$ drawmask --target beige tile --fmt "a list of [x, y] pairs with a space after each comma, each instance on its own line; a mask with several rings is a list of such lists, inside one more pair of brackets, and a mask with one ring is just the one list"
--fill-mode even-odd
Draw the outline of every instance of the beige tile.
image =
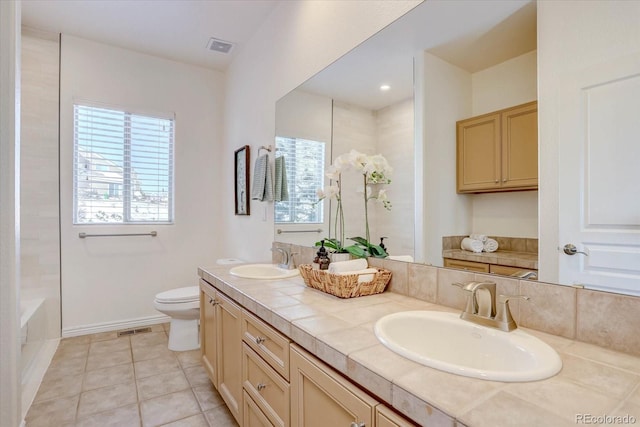
[[398, 312], [406, 311], [410, 308], [397, 302], [390, 301], [384, 303], [353, 309], [349, 309], [332, 313], [332, 315], [350, 324], [359, 325], [376, 321], [385, 315]]
[[310, 317], [293, 321], [292, 324], [310, 334], [314, 337], [324, 333], [340, 330], [350, 326], [355, 326], [357, 325], [356, 321], [352, 322], [343, 318], [339, 318], [335, 316], [323, 314], [323, 315]]
[[177, 352], [176, 355], [180, 364], [183, 369], [188, 367], [202, 365], [201, 358], [201, 349], [187, 351], [181, 352]]
[[183, 370], [191, 387], [206, 386], [212, 383], [211, 382], [203, 366], [201, 365], [186, 368]]
[[89, 344], [91, 341], [91, 335], [82, 335], [80, 336], [62, 338], [60, 341], [58, 349], [63, 348], [67, 346], [74, 346], [80, 344]]
[[137, 385], [138, 395], [138, 400], [145, 400], [162, 395], [184, 390], [190, 388], [190, 385], [182, 371], [172, 371], [172, 372], [141, 378], [136, 381]]
[[89, 354], [92, 355], [115, 352], [120, 351], [126, 350], [130, 350], [131, 347], [129, 338], [128, 336], [109, 340], [97, 341], [90, 344], [89, 350]]
[[611, 349], [640, 356], [640, 335], [637, 330], [637, 326], [640, 322], [640, 297], [630, 296], [580, 289], [577, 293], [578, 297], [577, 318], [578, 325], [577, 330], [577, 339]]
[[550, 379], [538, 382], [518, 383], [508, 384], [504, 391], [543, 408], [570, 421], [574, 421], [574, 414], [588, 413], [595, 414], [604, 414], [614, 409], [619, 401], [603, 393], [595, 391], [575, 383], [560, 376], [556, 376]]
[[117, 339], [118, 338], [117, 331], [107, 331], [109, 332], [105, 332], [94, 334], [89, 336], [91, 342], [97, 342], [101, 341]]
[[480, 398], [485, 398], [490, 394], [497, 392], [500, 388], [505, 387], [503, 383], [459, 376], [426, 367], [422, 367], [411, 371], [401, 376], [394, 378], [394, 384], [450, 414], [458, 415], [465, 412]]
[[80, 357], [53, 359], [42, 381], [46, 381], [63, 378], [65, 377], [83, 373], [87, 364], [87, 357], [82, 356]]
[[343, 354], [347, 355], [355, 351], [360, 350], [379, 344], [379, 342], [369, 329], [364, 327], [359, 326], [357, 327], [353, 327], [318, 335], [318, 340]]
[[78, 418], [80, 419], [97, 413], [127, 405], [132, 404], [137, 402], [137, 394], [135, 382], [129, 382], [101, 388], [84, 392], [80, 395], [80, 399], [78, 407]]
[[390, 270], [392, 274], [386, 289], [392, 292], [408, 295], [408, 266], [410, 263], [399, 261], [385, 259], [383, 262], [383, 268]]
[[88, 371], [84, 375], [82, 390], [86, 391], [122, 383], [128, 383], [134, 380], [134, 372], [132, 363], [127, 363], [106, 368]]
[[206, 418], [209, 423], [210, 427], [237, 427], [238, 425], [226, 405], [222, 405], [207, 411], [204, 414]]
[[55, 354], [53, 360], [58, 360], [63, 358], [67, 358], [87, 357], [90, 343], [88, 342], [70, 342], [70, 344], [62, 345], [62, 340]]
[[577, 425], [571, 421], [562, 418], [552, 413], [521, 398], [503, 392], [499, 392], [486, 400], [480, 403], [464, 414], [459, 417], [460, 421], [469, 426], [480, 427], [494, 427], [498, 426], [503, 427], [538, 426], [569, 427]]
[[475, 277], [475, 273], [449, 269], [438, 269], [438, 286], [437, 303], [449, 307], [461, 310], [465, 307], [466, 301], [465, 292], [456, 286], [453, 286], [452, 283], [461, 283], [473, 281]]
[[132, 346], [132, 353], [134, 362], [146, 360], [154, 359], [162, 357], [169, 357], [174, 354], [168, 347], [167, 342], [151, 345]]
[[560, 376], [564, 377], [608, 396], [615, 397], [621, 399], [627, 397], [632, 390], [640, 383], [640, 376], [632, 374], [630, 372], [611, 367], [600, 363], [569, 355], [562, 354], [563, 366]]
[[134, 363], [135, 376], [138, 379], [160, 374], [178, 371], [182, 370], [181, 369], [174, 354], [169, 355], [149, 360], [138, 361]]
[[73, 422], [76, 416], [79, 394], [71, 397], [56, 399], [33, 403], [30, 408], [25, 418], [28, 427], [57, 427], [66, 423]]
[[197, 414], [183, 419], [166, 424], [164, 424], [164, 427], [209, 427], [209, 425], [204, 415], [205, 414]]
[[522, 326], [573, 339], [575, 335], [576, 321], [576, 289], [568, 286], [555, 285], [532, 281], [520, 281], [520, 294], [528, 295], [531, 299], [520, 304], [520, 322]]
[[131, 341], [131, 345], [133, 349], [147, 346], [163, 344], [164, 346], [168, 345], [168, 338], [165, 332], [164, 331], [160, 332], [154, 332], [138, 334], [134, 335], [130, 337]]
[[437, 283], [438, 270], [436, 267], [412, 263], [407, 266], [407, 295], [414, 298], [433, 303], [435, 303], [437, 298]]
[[628, 370], [636, 374], [640, 374], [640, 361], [638, 357], [605, 348], [591, 344], [574, 341], [569, 341], [569, 345], [562, 349], [563, 352], [599, 362], [622, 369]]
[[82, 383], [83, 374], [75, 374], [77, 375], [65, 376], [60, 378], [50, 379], [42, 382], [35, 397], [34, 401], [37, 402], [45, 400], [56, 399], [67, 397], [69, 397], [80, 394]]
[[640, 386], [638, 386], [630, 395], [628, 399], [628, 402], [635, 405], [640, 406]]
[[[619, 407], [608, 415], [614, 416], [619, 418], [607, 423], [601, 425], [632, 425], [637, 424], [640, 419], [640, 405], [629, 402], [625, 402]], [[632, 422], [633, 418], [636, 422]]]
[[140, 402], [140, 408], [143, 426], [148, 427], [161, 425], [186, 418], [200, 413], [200, 409], [197, 401], [191, 390], [186, 390], [164, 395]]
[[91, 370], [100, 369], [123, 364], [132, 363], [131, 349], [127, 350], [94, 354], [90, 354], [87, 360], [86, 369], [87, 371]]
[[203, 412], [225, 404], [224, 401], [220, 395], [210, 382], [208, 385], [204, 385], [193, 387], [193, 391], [199, 403], [200, 407]]
[[75, 427], [120, 427], [125, 426], [129, 427], [140, 426], [140, 418], [138, 404], [135, 403], [95, 414], [79, 420], [76, 422]]
[[393, 397], [392, 403], [394, 408], [409, 418], [416, 421], [422, 426], [437, 427], [453, 427], [456, 421], [451, 417], [438, 409], [417, 398], [400, 387], [393, 385], [392, 393]]
[[323, 314], [320, 310], [309, 306], [301, 305], [296, 305], [294, 306], [274, 309], [273, 312], [282, 318], [290, 322], [296, 320], [305, 318], [313, 316], [317, 316]]

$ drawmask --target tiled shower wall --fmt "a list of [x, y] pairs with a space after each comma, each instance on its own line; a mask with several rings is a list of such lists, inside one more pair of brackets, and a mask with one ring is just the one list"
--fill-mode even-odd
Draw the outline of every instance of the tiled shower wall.
[[[383, 267], [392, 271], [392, 277], [388, 290], [429, 302], [462, 310], [465, 305], [465, 298], [462, 292], [450, 284], [456, 282], [487, 280], [496, 282], [498, 294], [515, 295], [526, 295], [530, 297], [529, 301], [512, 300], [510, 304], [514, 318], [519, 325], [551, 334], [592, 344], [609, 349], [640, 356], [640, 336], [637, 332], [637, 326], [640, 322], [640, 297], [623, 295], [527, 280], [521, 280], [500, 276], [448, 269], [422, 264], [370, 258], [368, 263], [372, 266]], [[316, 252], [315, 248], [273, 242], [274, 247], [289, 247], [294, 254], [295, 264], [311, 263]]]
[[20, 294], [22, 300], [40, 298], [45, 299], [44, 307], [47, 316], [46, 331], [40, 331], [45, 338], [56, 338], [60, 336], [60, 262], [58, 133], [59, 63], [59, 35], [23, 30], [22, 39], [21, 102], [21, 218], [21, 259], [21, 285]]

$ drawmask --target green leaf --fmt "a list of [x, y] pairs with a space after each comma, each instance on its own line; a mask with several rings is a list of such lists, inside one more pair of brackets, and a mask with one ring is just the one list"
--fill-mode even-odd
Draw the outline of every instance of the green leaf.
[[354, 256], [358, 258], [365, 258], [367, 257], [367, 253], [364, 249], [357, 245], [352, 245], [345, 248], [347, 252]]
[[386, 252], [381, 246], [377, 245], [369, 245], [368, 250], [369, 248], [369, 253], [373, 256], [379, 258], [384, 258], [388, 256]]
[[366, 247], [368, 247], [370, 246], [369, 242], [365, 239], [361, 237], [350, 237], [349, 239], [354, 241]]

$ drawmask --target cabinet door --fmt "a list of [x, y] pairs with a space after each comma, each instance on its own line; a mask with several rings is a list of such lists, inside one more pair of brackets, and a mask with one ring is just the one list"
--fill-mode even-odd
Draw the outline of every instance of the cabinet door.
[[215, 292], [212, 286], [200, 279], [200, 287], [201, 291], [200, 298], [200, 331], [201, 357], [204, 368], [212, 383], [217, 387], [217, 356], [216, 329], [215, 314], [217, 301], [215, 298]]
[[450, 259], [445, 257], [444, 262], [444, 267], [458, 269], [487, 273], [490, 271], [489, 264], [482, 263], [469, 261]]
[[501, 113], [493, 113], [457, 122], [457, 192], [472, 192], [500, 188], [500, 155], [500, 134], [501, 130], [500, 121]]
[[398, 415], [386, 406], [382, 404], [378, 404], [375, 409], [375, 427], [415, 427], [415, 424]]
[[368, 427], [372, 427], [374, 408], [377, 402], [334, 372], [331, 368], [316, 359], [297, 346], [292, 345], [290, 361], [291, 365], [291, 426], [296, 427], [350, 426], [354, 422]]
[[242, 365], [241, 308], [221, 293], [217, 292], [216, 299], [219, 303], [216, 308], [217, 358], [217, 389], [234, 417], [240, 426], [242, 426], [242, 410], [241, 406], [242, 392]]
[[501, 184], [502, 188], [534, 189], [538, 187], [538, 142], [537, 119], [537, 101], [505, 110], [502, 114], [502, 180]]

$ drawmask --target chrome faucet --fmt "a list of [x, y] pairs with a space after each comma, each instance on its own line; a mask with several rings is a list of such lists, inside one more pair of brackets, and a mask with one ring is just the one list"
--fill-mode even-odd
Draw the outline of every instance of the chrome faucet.
[[[465, 310], [461, 313], [460, 318], [467, 320], [480, 325], [496, 328], [507, 332], [516, 329], [517, 325], [511, 314], [508, 302], [512, 299], [519, 298], [529, 300], [530, 297], [522, 295], [516, 295], [512, 296], [504, 295], [498, 295], [496, 299], [496, 284], [493, 282], [467, 282], [465, 283], [453, 283], [452, 285], [457, 286], [467, 293], [467, 300]], [[478, 298], [478, 292], [489, 292], [491, 298]], [[490, 303], [490, 308], [485, 305]]]
[[280, 247], [274, 247], [276, 248], [271, 248], [271, 251], [276, 251], [281, 253], [282, 254], [281, 263], [280, 262], [277, 267], [285, 269], [289, 269], [290, 256], [289, 251], [284, 248]]
[[271, 251], [276, 251], [282, 254], [281, 263], [277, 264], [279, 268], [288, 269], [293, 269], [293, 255], [297, 254], [297, 252], [291, 252], [286, 248], [278, 247], [274, 247], [276, 248], [271, 248]]

